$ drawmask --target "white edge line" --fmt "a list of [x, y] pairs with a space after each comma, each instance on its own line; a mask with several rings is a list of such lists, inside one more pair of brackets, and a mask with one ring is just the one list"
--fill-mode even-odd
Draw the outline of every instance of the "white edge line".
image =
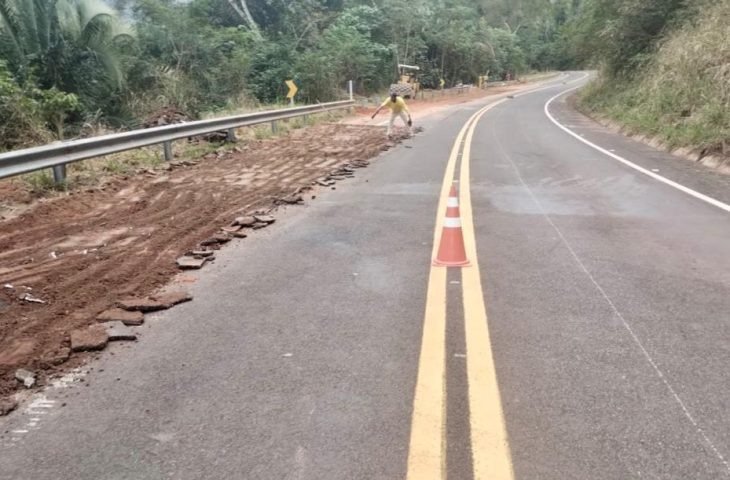
[[[552, 84], [552, 82], [559, 79], [570, 75], [566, 74], [562, 75], [555, 79], [551, 80], [538, 84], [536, 88], [526, 90], [513, 95], [514, 98], [518, 98], [523, 96], [528, 95], [559, 86], [559, 84]], [[584, 75], [576, 79], [562, 83], [568, 85], [579, 82], [589, 77], [591, 73], [585, 73]]]
[[581, 87], [579, 86], [564, 91], [556, 95], [547, 101], [544, 107], [544, 112], [551, 122], [567, 133], [583, 143], [604, 154], [652, 178], [705, 202], [729, 213], [730, 213], [730, 205], [691, 189], [646, 169], [587, 140], [563, 125], [554, 118], [549, 109], [551, 104], [557, 99], [562, 96]]

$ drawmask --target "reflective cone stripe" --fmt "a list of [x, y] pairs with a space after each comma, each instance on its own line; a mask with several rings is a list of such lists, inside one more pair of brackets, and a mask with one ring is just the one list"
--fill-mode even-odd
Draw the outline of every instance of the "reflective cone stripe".
[[458, 195], [455, 186], [452, 185], [450, 195], [448, 199], [446, 217], [444, 221], [442, 235], [437, 256], [433, 263], [438, 266], [466, 266], [470, 264], [466, 256], [458, 200]]

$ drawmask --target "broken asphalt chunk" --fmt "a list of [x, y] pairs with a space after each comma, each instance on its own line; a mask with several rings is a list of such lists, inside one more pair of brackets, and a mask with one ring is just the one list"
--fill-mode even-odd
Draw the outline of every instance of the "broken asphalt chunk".
[[131, 299], [126, 299], [118, 301], [117, 304], [120, 308], [130, 311], [147, 312], [159, 311], [168, 308], [163, 303], [147, 298], [133, 298]]
[[281, 203], [290, 204], [298, 204], [303, 203], [304, 199], [303, 199], [302, 195], [297, 194], [293, 194], [279, 199]]
[[[129, 319], [143, 317], [141, 312], [150, 312], [168, 309], [178, 304], [193, 300], [193, 298], [189, 293], [182, 291], [171, 291], [173, 292], [162, 293], [154, 295], [148, 298], [137, 298], [120, 300], [116, 304], [123, 310], [117, 309], [107, 310], [96, 319], [105, 318], [101, 321], [120, 322], [128, 326], [136, 326], [142, 323], [128, 322]], [[139, 315], [138, 317], [129, 314]], [[192, 259], [192, 257], [183, 257], [188, 258]]]
[[137, 340], [137, 335], [132, 329], [121, 322], [108, 322], [105, 326], [109, 341], [133, 341]]
[[275, 222], [275, 218], [273, 216], [269, 215], [256, 215], [254, 216], [255, 220], [259, 223], [262, 223], [271, 224]]
[[231, 239], [227, 234], [223, 233], [218, 233], [200, 243], [201, 246], [205, 246], [216, 245], [226, 243], [230, 241]]
[[233, 224], [235, 227], [235, 225], [243, 227], [249, 227], [253, 226], [256, 222], [256, 219], [252, 216], [241, 216], [243, 217], [238, 217], [234, 220]]
[[70, 353], [71, 353], [69, 348], [62, 347], [56, 352], [52, 354], [46, 356], [42, 358], [42, 362], [47, 365], [56, 366], [61, 364], [67, 361], [70, 357]]
[[223, 232], [230, 233], [234, 233], [238, 231], [242, 228], [240, 225], [235, 225], [233, 226], [221, 227], [221, 229]]
[[15, 378], [20, 382], [27, 388], [31, 388], [35, 385], [36, 381], [36, 375], [32, 372], [28, 370], [24, 369], [18, 369], [15, 373]]
[[235, 238], [246, 238], [247, 236], [247, 234], [241, 231], [237, 231], [239, 232], [235, 232], [231, 235]]
[[200, 269], [207, 262], [210, 257], [197, 258], [188, 256], [184, 256], [177, 259], [176, 262], [177, 266], [182, 269]]
[[144, 314], [139, 311], [129, 311], [119, 308], [113, 308], [100, 313], [96, 318], [98, 322], [113, 322], [117, 321], [129, 326], [138, 326], [144, 323]]
[[151, 299], [163, 305], [167, 309], [179, 304], [193, 300], [193, 297], [189, 293], [181, 291], [174, 291], [160, 294], [152, 296]]
[[252, 228], [256, 230], [260, 229], [265, 228], [270, 224], [262, 222], [258, 222], [254, 224]]
[[75, 330], [71, 332], [71, 350], [75, 352], [101, 350], [105, 348], [109, 340], [105, 328], [101, 325], [92, 325], [92, 326], [82, 329]]
[[215, 252], [211, 250], [195, 250], [189, 253], [192, 254], [190, 255], [197, 257], [209, 257], [213, 256]]
[[46, 304], [47, 302], [34, 296], [29, 293], [25, 293], [19, 296], [20, 301], [21, 300], [30, 303], [42, 304]]

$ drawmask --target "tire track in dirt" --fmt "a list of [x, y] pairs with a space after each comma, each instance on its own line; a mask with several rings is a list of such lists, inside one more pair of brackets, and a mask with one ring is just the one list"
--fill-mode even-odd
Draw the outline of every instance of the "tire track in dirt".
[[[370, 159], [390, 147], [381, 128], [347, 125], [322, 125], [296, 131], [281, 138], [254, 142], [221, 155], [210, 155], [194, 165], [112, 180], [102, 188], [74, 193], [62, 198], [39, 202], [19, 216], [0, 223], [0, 396], [11, 392], [18, 386], [12, 377], [15, 369], [21, 367], [50, 372], [57, 370], [41, 359], [68, 345], [69, 331], [94, 323], [96, 315], [122, 297], [148, 295], [166, 284], [178, 271], [174, 263], [175, 259], [227, 224], [236, 216], [256, 210], [272, 208], [274, 199], [285, 196], [323, 176], [345, 163]], [[17, 299], [29, 286], [33, 295], [47, 301], [46, 305], [28, 304]], [[14, 290], [3, 288], [1, 284], [13, 284]]]

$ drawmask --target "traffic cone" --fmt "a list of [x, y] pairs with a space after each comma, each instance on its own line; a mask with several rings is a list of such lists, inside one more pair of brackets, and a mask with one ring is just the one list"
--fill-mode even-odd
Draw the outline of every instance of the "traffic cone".
[[461, 223], [457, 191], [453, 184], [448, 199], [446, 216], [443, 227], [442, 235], [437, 256], [434, 260], [433, 264], [437, 266], [456, 267], [461, 267], [468, 266], [469, 262], [466, 256], [464, 241]]

